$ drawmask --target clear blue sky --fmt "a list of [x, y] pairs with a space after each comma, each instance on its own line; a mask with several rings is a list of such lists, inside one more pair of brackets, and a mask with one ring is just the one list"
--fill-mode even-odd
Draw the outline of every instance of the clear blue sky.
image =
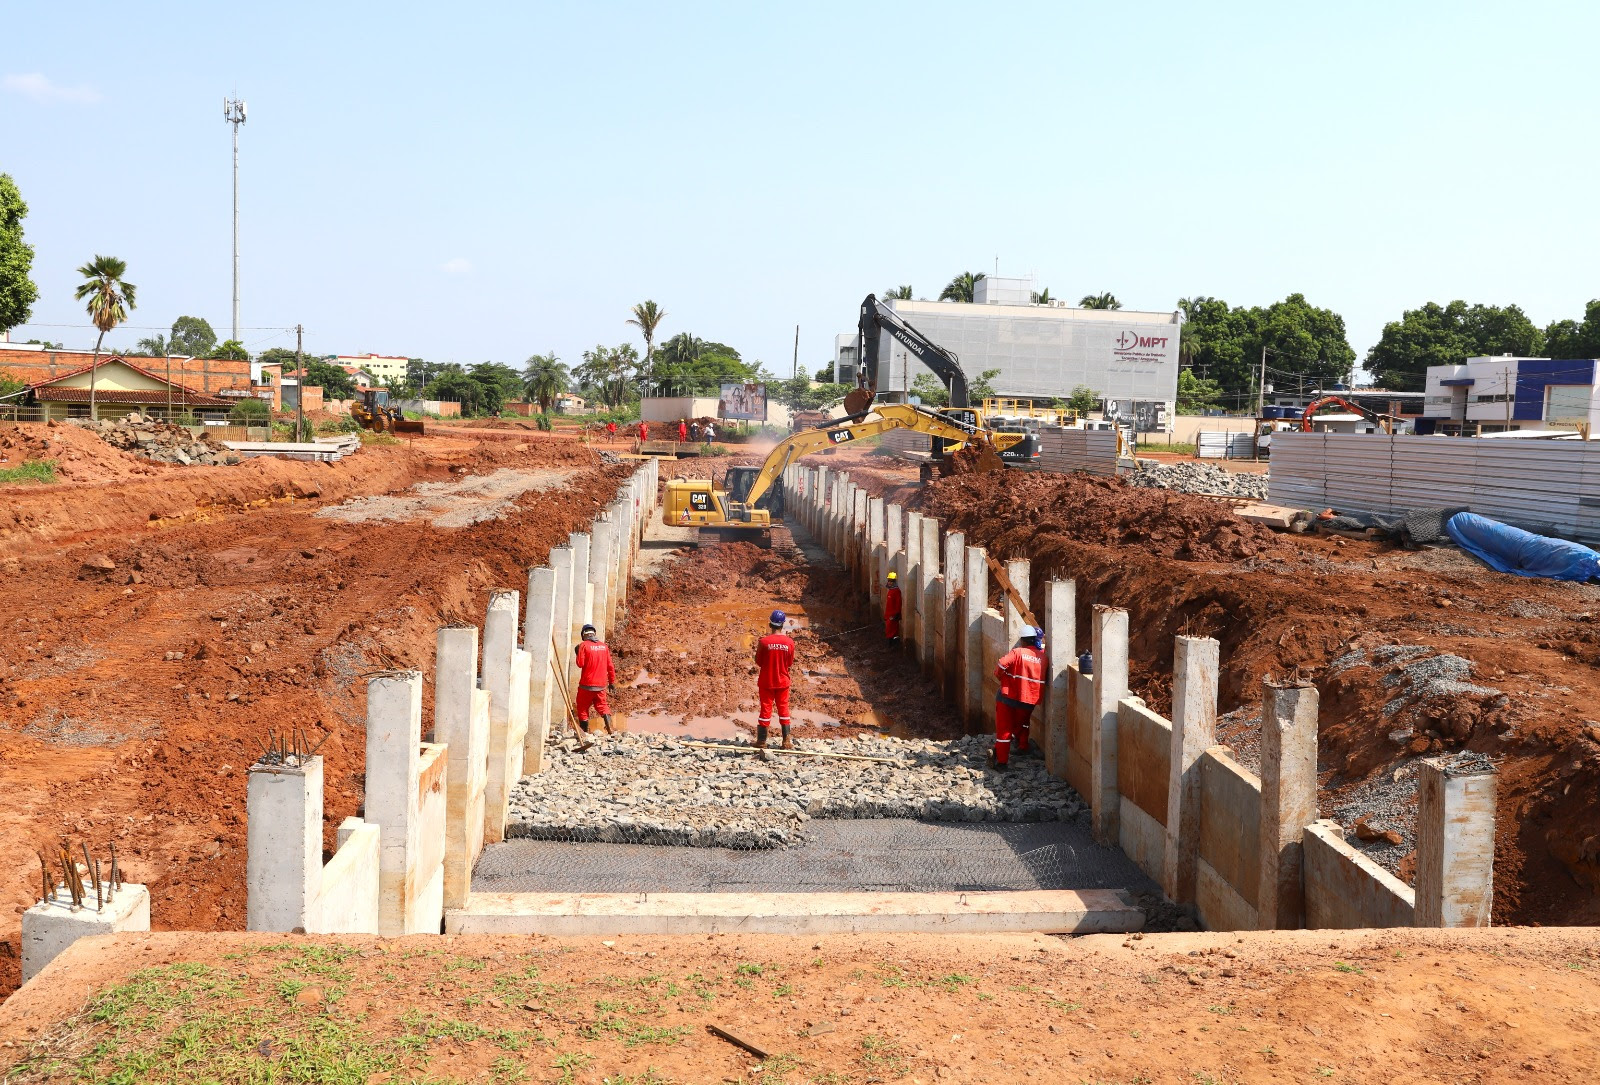
[[[11, 4], [0, 71], [0, 171], [12, 173], [31, 207], [26, 236], [37, 247], [35, 322], [84, 325], [73, 270], [98, 252], [125, 258], [140, 294], [131, 324], [166, 327], [180, 313], [203, 315], [226, 337], [230, 294], [230, 150], [220, 100], [234, 91], [250, 103], [242, 140], [242, 316], [251, 350], [294, 343], [271, 330], [304, 323], [308, 349], [513, 363], [547, 349], [576, 364], [585, 347], [629, 339], [628, 306], [651, 297], [670, 313], [662, 331], [722, 340], [787, 376], [796, 323], [804, 368], [822, 364], [865, 293], [908, 282], [927, 297], [962, 269], [1028, 274], [1062, 298], [1111, 289], [1127, 307], [1169, 311], [1181, 294], [1263, 305], [1296, 291], [1343, 314], [1359, 354], [1400, 311], [1433, 298], [1521, 304], [1538, 323], [1573, 315], [1600, 292], [1600, 141], [1600, 4], [1589, 2], [1389, 3], [635, 4]], [[88, 328], [26, 327], [12, 334], [93, 345]]]

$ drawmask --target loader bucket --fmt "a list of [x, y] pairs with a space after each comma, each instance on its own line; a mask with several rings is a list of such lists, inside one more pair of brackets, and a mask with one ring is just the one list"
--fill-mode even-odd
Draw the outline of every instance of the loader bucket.
[[398, 433], [406, 433], [418, 435], [423, 435], [425, 431], [424, 421], [418, 420], [402, 419], [393, 420], [393, 430]]

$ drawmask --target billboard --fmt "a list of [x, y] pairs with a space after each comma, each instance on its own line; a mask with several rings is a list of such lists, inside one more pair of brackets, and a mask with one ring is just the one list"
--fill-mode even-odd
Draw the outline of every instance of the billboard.
[[765, 421], [767, 416], [767, 396], [764, 383], [722, 383], [720, 387], [718, 417], [726, 419]]

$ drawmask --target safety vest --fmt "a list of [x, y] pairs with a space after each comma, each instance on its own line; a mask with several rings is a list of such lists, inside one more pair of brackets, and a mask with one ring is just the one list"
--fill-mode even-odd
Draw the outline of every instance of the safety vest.
[[1000, 684], [999, 695], [1011, 701], [1026, 705], [1035, 705], [1041, 701], [1045, 683], [1045, 654], [1037, 649], [1026, 646], [1018, 646], [1002, 656], [997, 665], [995, 673]]

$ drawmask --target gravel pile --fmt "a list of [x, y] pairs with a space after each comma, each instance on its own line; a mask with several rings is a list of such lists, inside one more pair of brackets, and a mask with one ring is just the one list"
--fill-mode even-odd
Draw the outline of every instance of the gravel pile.
[[195, 435], [183, 427], [160, 422], [134, 412], [117, 421], [106, 420], [72, 419], [72, 423], [91, 430], [112, 446], [156, 461], [184, 465], [232, 465], [241, 462], [241, 457], [207, 434]]
[[572, 739], [549, 746], [546, 771], [523, 779], [512, 792], [508, 837], [727, 848], [776, 848], [803, 844], [810, 819], [916, 818], [957, 822], [1027, 822], [1075, 820], [1088, 807], [1072, 788], [1047, 774], [1039, 757], [1016, 758], [1009, 773], [996, 774], [983, 766], [992, 741], [977, 735], [947, 742], [862, 736], [852, 739], [805, 741], [803, 749], [892, 758], [894, 763], [813, 758], [774, 753], [766, 763], [750, 754], [692, 747], [664, 735], [628, 734], [599, 739], [587, 753], [574, 752]]
[[1129, 485], [1142, 488], [1163, 489], [1195, 494], [1208, 494], [1243, 497], [1266, 500], [1268, 488], [1268, 477], [1264, 475], [1231, 472], [1211, 464], [1196, 462], [1165, 463], [1140, 458], [1137, 471], [1125, 478]]

